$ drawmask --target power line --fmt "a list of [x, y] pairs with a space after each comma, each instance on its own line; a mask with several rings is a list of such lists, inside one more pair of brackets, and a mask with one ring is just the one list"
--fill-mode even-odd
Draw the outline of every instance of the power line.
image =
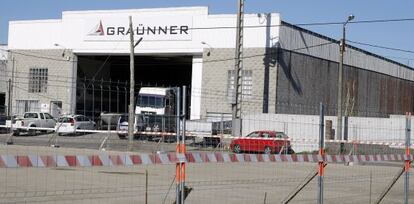
[[[398, 19], [383, 19], [365, 20], [359, 20], [348, 22], [350, 24], [355, 24], [372, 23], [382, 23], [395, 22], [399, 22], [414, 21], [414, 18], [400, 18]], [[303, 23], [293, 24], [291, 25], [300, 26], [316, 26], [335, 25], [341, 25], [345, 23], [341, 21], [342, 22], [323, 22], [307, 23]]]
[[[75, 62], [79, 62], [79, 60], [75, 61], [70, 61], [59, 59], [54, 58], [46, 57], [35, 55], [23, 53], [16, 51], [12, 50], [8, 50], [0, 48], [0, 50], [3, 50], [12, 53], [20, 54], [21, 55], [26, 55], [32, 57], [44, 59], [54, 60], [56, 61]], [[326, 43], [322, 43], [303, 47], [291, 49], [290, 51], [295, 51], [312, 48], [317, 47], [325, 46], [326, 45], [333, 44], [336, 42], [324, 42]], [[213, 60], [206, 60], [202, 62], [195, 62], [198, 63], [202, 63], [217, 62], [229, 60], [233, 60], [236, 58], [232, 57], [230, 58], [221, 59]], [[266, 53], [262, 54], [252, 55], [247, 56], [243, 56], [243, 59], [256, 57], [261, 56], [266, 56]], [[165, 63], [164, 64], [160, 63], [150, 63], [148, 64], [137, 64], [140, 65], [164, 65]], [[103, 67], [107, 61], [106, 59], [103, 64], [99, 67]], [[112, 56], [114, 55], [109, 54], [108, 57]], [[270, 55], [274, 53], [268, 53]]]
[[[214, 101], [214, 103], [221, 101], [222, 104], [228, 105], [227, 100], [222, 101], [222, 99], [228, 97], [219, 93], [214, 93], [218, 91], [212, 89], [210, 93], [205, 93], [201, 96], [202, 92], [207, 92], [204, 90], [200, 91], [200, 95], [196, 94], [191, 94], [191, 97], [201, 97], [205, 102], [210, 101]], [[283, 102], [274, 101], [274, 102], [268, 104], [268, 105], [279, 106], [286, 106], [294, 108], [300, 108], [308, 111], [311, 110], [318, 111], [318, 105], [313, 105], [297, 103]], [[254, 96], [246, 100], [241, 103], [250, 107], [261, 107], [263, 101], [262, 97], [254, 97]], [[42, 93], [31, 93], [31, 94], [47, 98], [51, 100], [58, 100], [58, 98], [53, 97], [41, 94]], [[90, 113], [99, 113], [104, 110], [102, 109], [98, 111], [94, 110], [87, 110], [86, 112]], [[23, 91], [29, 91], [19, 86], [18, 86], [15, 87]], [[365, 107], [373, 110], [378, 110], [378, 107]], [[84, 112], [84, 110], [80, 107], [76, 109], [79, 112]], [[106, 103], [100, 104], [107, 108], [108, 101], [104, 102]], [[103, 103], [100, 100], [95, 100], [95, 104]], [[62, 101], [62, 104], [68, 105], [70, 104]], [[368, 111], [371, 113], [380, 113], [373, 111]], [[222, 90], [217, 92], [223, 92]], [[361, 112], [366, 112], [365, 110]]]
[[20, 52], [19, 51], [6, 49], [0, 48], [0, 50], [2, 50], [7, 52], [21, 55], [31, 57], [43, 59], [58, 61], [65, 62], [76, 62], [78, 61], [71, 60], [67, 60], [58, 58], [54, 58], [49, 56], [44, 56], [31, 54]]
[[[244, 99], [242, 103], [247, 106], [252, 107], [259, 107], [263, 105], [262, 103], [266, 102], [268, 104], [266, 105], [277, 106], [275, 105], [303, 108], [307, 110], [311, 109], [317, 111], [319, 107], [317, 104], [320, 102], [315, 102], [315, 105], [311, 105], [302, 103], [296, 103], [276, 101], [268, 101], [262, 97], [264, 96], [259, 94], [253, 94], [249, 95], [245, 94], [242, 94], [243, 98]], [[227, 90], [226, 91], [214, 89], [206, 89], [192, 88], [189, 97], [199, 97], [206, 103], [214, 101], [215, 104], [220, 103], [218, 104], [230, 105], [229, 99], [230, 95], [229, 97]], [[30, 93], [30, 94], [38, 96], [47, 98], [51, 100], [55, 100], [60, 101], [61, 98], [49, 96], [45, 95], [41, 93]], [[95, 104], [100, 103], [100, 89], [95, 89], [96, 96], [97, 100], [96, 99]], [[17, 86], [20, 90], [28, 92], [28, 89], [22, 88], [21, 86]], [[29, 83], [20, 82], [16, 82], [16, 84], [26, 85]], [[365, 108], [372, 109], [377, 109], [379, 107], [371, 106]], [[103, 95], [108, 96], [109, 91], [103, 91]], [[110, 90], [111, 93], [118, 93], [114, 90]], [[93, 98], [89, 95], [89, 101]], [[119, 93], [126, 93], [123, 91], [119, 91]], [[102, 98], [106, 99], [109, 97], [104, 97]], [[83, 97], [77, 97], [79, 99]], [[82, 102], [84, 100], [78, 100]], [[65, 102], [64, 104], [70, 104]]]
[[[400, 18], [396, 19], [381, 19], [367, 20], [363, 20], [348, 22], [351, 24], [372, 23], [380, 23], [395, 22], [399, 22], [414, 21], [414, 18]], [[341, 25], [345, 22], [339, 21], [341, 22], [335, 21], [337, 22], [324, 22], [302, 23], [292, 24], [290, 25], [299, 26], [314, 26], [335, 25]], [[234, 29], [237, 27], [235, 26], [213, 26], [211, 27], [199, 27], [187, 28], [190, 30], [205, 30], [224, 29]], [[279, 25], [247, 25], [242, 27], [247, 28], [260, 28], [275, 27], [279, 27], [288, 26], [286, 25], [281, 24]], [[69, 60], [41, 56], [13, 51], [16, 53], [23, 55], [42, 58], [47, 59], [62, 61], [71, 61]], [[8, 51], [10, 50], [4, 49], [0, 49], [1, 50]], [[73, 60], [70, 62], [74, 62]]]
[[390, 50], [403, 52], [410, 53], [414, 53], [414, 51], [410, 50], [401, 49], [399, 48], [395, 48], [383, 46], [377, 45], [366, 43], [358, 42], [349, 40], [345, 40], [348, 42], [361, 45], [373, 47], [378, 48]]
[[[75, 79], [88, 81], [109, 83], [117, 83], [113, 81], [112, 81], [96, 79], [90, 79], [75, 77], [70, 77], [59, 75], [53, 75], [49, 74], [48, 76], [56, 77], [58, 78]], [[312, 48], [325, 46], [327, 45], [334, 44], [334, 42], [324, 42], [326, 43], [322, 43], [293, 49], [286, 51], [298, 51], [300, 50]], [[229, 57], [231, 58], [227, 58], [212, 60], [205, 60], [202, 62], [195, 62], [191, 64], [203, 64], [219, 62], [230, 61], [236, 59], [233, 57]], [[260, 57], [271, 56], [275, 54], [274, 52], [268, 52], [270, 53], [257, 54], [244, 56], [241, 58], [246, 59]], [[143, 64], [138, 64], [141, 65], [145, 66], [162, 65], [167, 65], [164, 63], [145, 63]], [[13, 73], [24, 74], [29, 74], [29, 72], [20, 71], [16, 71]], [[179, 65], [181, 65], [179, 64], [185, 65], [189, 64], [184, 62], [182, 63], [173, 63]], [[108, 62], [108, 58], [107, 57], [103, 64], [104, 65]], [[71, 82], [69, 81], [63, 81], [59, 80], [57, 81], [64, 82]], [[11, 71], [6, 70], [6, 72], [11, 73]], [[101, 64], [100, 68], [104, 67]], [[20, 77], [23, 78], [25, 77]]]

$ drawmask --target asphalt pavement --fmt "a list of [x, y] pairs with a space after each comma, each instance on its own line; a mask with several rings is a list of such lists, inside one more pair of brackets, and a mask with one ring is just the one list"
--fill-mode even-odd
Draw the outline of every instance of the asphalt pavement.
[[[73, 148], [99, 150], [101, 147], [105, 150], [112, 151], [127, 151], [143, 153], [170, 152], [176, 151], [176, 142], [165, 142], [156, 140], [154, 141], [148, 141], [148, 138], [144, 137], [135, 137], [133, 141], [131, 150], [129, 147], [129, 139], [120, 139], [117, 134], [97, 133], [92, 133], [72, 135], [58, 135], [55, 133], [39, 133], [35, 136], [31, 136], [23, 135], [10, 137], [10, 134], [0, 134], [0, 144], [5, 144], [8, 140], [10, 145], [33, 146], [55, 146], [61, 148]], [[195, 142], [191, 139], [186, 141], [188, 152], [193, 150], [198, 151], [210, 150], [214, 149], [212, 146], [206, 145], [199, 141]]]

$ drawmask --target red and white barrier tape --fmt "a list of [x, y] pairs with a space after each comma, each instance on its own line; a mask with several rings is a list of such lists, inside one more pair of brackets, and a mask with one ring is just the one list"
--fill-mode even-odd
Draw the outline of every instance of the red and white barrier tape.
[[[361, 140], [325, 140], [326, 143], [340, 143], [359, 144], [377, 145], [396, 146], [405, 146], [405, 142], [395, 142], [381, 141]], [[302, 143], [300, 142], [307, 143], [313, 143], [318, 144], [319, 140], [315, 139], [300, 139], [288, 138], [290, 139], [286, 139], [292, 143], [294, 142], [297, 143]], [[223, 138], [234, 139], [245, 139], [250, 140], [248, 139], [253, 139], [257, 140], [257, 138], [241, 137], [224, 136]], [[260, 138], [260, 140], [280, 140], [284, 141], [285, 139], [278, 138]], [[414, 147], [414, 144], [412, 144], [411, 147]]]
[[19, 156], [11, 155], [0, 155], [0, 168], [13, 168], [36, 167], [84, 167], [117, 166], [149, 165], [162, 164], [175, 164], [176, 162], [197, 163], [267, 163], [293, 162], [297, 163], [306, 162], [318, 162], [322, 161], [330, 163], [361, 162], [403, 161], [413, 159], [413, 155], [407, 156], [403, 154], [369, 155], [325, 155], [324, 158], [317, 154], [313, 155], [302, 154], [284, 155], [274, 154], [270, 155], [264, 154], [240, 154], [224, 153], [220, 152], [216, 153], [196, 152], [191, 153], [181, 154], [172, 153], [166, 154], [160, 154], [112, 155], [105, 154], [93, 155], [48, 155], [44, 156], [34, 155]]
[[[375, 145], [398, 146], [405, 146], [405, 142], [394, 142], [382, 141], [360, 140], [325, 140], [325, 142], [340, 143], [362, 144]], [[217, 135], [209, 135], [205, 133], [198, 133], [191, 131], [186, 132], [186, 136], [191, 137], [207, 138], [236, 139], [256, 139], [258, 138], [240, 137], [236, 137], [225, 135], [221, 136]], [[128, 131], [112, 130], [85, 130], [76, 130], [76, 132], [91, 133], [96, 133], [117, 134], [128, 134]], [[138, 134], [152, 136], [175, 136], [177, 133], [165, 132], [161, 132], [141, 131], [139, 132], [135, 131], [134, 134]], [[308, 143], [313, 143], [317, 144], [319, 141], [316, 139], [301, 139], [289, 138], [287, 140], [293, 143], [301, 143], [299, 142]], [[36, 130], [55, 131], [57, 130], [54, 128], [27, 127], [26, 127], [21, 127], [18, 129], [28, 130], [32, 129]], [[281, 138], [259, 138], [262, 140], [286, 140]], [[10, 128], [10, 126], [0, 125], [0, 128]], [[414, 143], [410, 146], [414, 148]]]

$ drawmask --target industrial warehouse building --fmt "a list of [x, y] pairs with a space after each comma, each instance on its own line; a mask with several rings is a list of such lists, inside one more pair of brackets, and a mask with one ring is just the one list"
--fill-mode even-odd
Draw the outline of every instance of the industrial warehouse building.
[[[25, 111], [34, 110], [48, 111], [55, 115], [62, 113], [79, 113], [94, 116], [102, 112], [127, 112], [129, 69], [129, 15], [133, 18], [135, 37], [143, 37], [143, 41], [135, 48], [135, 68], [136, 84], [143, 86], [159, 86], [170, 87], [187, 85], [190, 89], [190, 119], [204, 119], [221, 113], [230, 114], [234, 85], [234, 65], [236, 30], [236, 14], [213, 15], [208, 13], [208, 7], [185, 7], [176, 8], [120, 10], [74, 11], [62, 12], [62, 19], [15, 21], [9, 23], [8, 56], [7, 70], [3, 81], [11, 79], [13, 86], [11, 98], [6, 93], [5, 106], [10, 101], [12, 114], [21, 114]], [[338, 41], [288, 23], [283, 21], [278, 13], [271, 14], [245, 14], [244, 19], [244, 37], [242, 83], [243, 94], [241, 107], [243, 113], [267, 113], [316, 114], [315, 109], [305, 107], [317, 107], [320, 101], [326, 104], [329, 115], [336, 115], [339, 50]], [[414, 73], [411, 68], [399, 63], [351, 46], [347, 46], [344, 63], [343, 95], [351, 115], [385, 117], [390, 114], [399, 114], [413, 110], [414, 96]]]

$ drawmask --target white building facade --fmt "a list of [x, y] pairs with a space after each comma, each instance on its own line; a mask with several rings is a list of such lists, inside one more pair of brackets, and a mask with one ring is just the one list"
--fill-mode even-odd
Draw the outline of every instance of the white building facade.
[[[222, 113], [227, 114], [231, 113], [231, 101], [234, 78], [234, 51], [236, 35], [236, 14], [217, 15], [208, 14], [208, 7], [185, 7], [176, 8], [117, 10], [73, 11], [62, 12], [62, 19], [44, 20], [12, 21], [9, 25], [9, 37], [8, 41], [9, 59], [14, 59], [14, 63], [8, 63], [8, 73], [12, 73], [13, 89], [12, 97], [14, 114], [19, 114], [29, 110], [38, 109], [56, 114], [78, 112], [92, 115], [101, 112], [126, 112], [126, 108], [119, 108], [119, 104], [114, 105], [114, 101], [119, 101], [122, 97], [102, 94], [95, 99], [95, 89], [100, 85], [90, 85], [100, 80], [113, 82], [126, 79], [128, 75], [130, 46], [129, 33], [133, 32], [136, 40], [142, 37], [142, 41], [135, 49], [135, 56], [140, 60], [145, 60], [145, 73], [140, 75], [148, 81], [148, 76], [163, 75], [164, 86], [189, 85], [191, 98], [189, 111], [191, 119], [203, 119]], [[242, 107], [245, 112], [264, 113], [295, 113], [293, 109], [282, 107], [281, 104], [307, 103], [314, 105], [321, 101], [335, 106], [337, 85], [332, 77], [337, 76], [338, 42], [332, 39], [281, 21], [279, 13], [271, 14], [245, 14], [244, 19], [243, 88]], [[352, 70], [361, 68], [375, 75], [378, 80], [382, 77], [410, 82], [403, 85], [411, 88], [414, 77], [414, 72], [408, 67], [356, 48], [349, 47], [346, 53], [345, 64]], [[331, 70], [330, 75], [322, 76], [332, 83], [322, 84], [309, 77], [321, 77], [306, 75], [303, 67], [310, 66], [311, 74], [320, 68], [319, 64], [309, 65], [305, 63], [297, 65], [292, 53], [304, 59], [322, 60], [327, 71]], [[171, 65], [177, 70], [184, 66], [188, 67], [182, 73], [188, 76], [184, 82], [167, 69]], [[371, 100], [377, 101], [381, 94], [371, 90], [375, 94], [366, 99], [358, 98], [357, 107], [362, 107]], [[387, 113], [394, 113], [402, 110], [392, 107], [385, 110], [379, 102], [375, 111]], [[360, 78], [361, 94], [366, 94], [361, 90], [372, 85], [361, 83], [366, 79]], [[404, 109], [412, 109], [414, 101], [409, 101]], [[133, 31], [129, 30], [129, 16], [132, 16]], [[155, 77], [148, 82], [154, 86], [159, 83]], [[295, 76], [289, 76], [292, 70], [300, 73]], [[180, 66], [184, 60], [186, 65]]]

